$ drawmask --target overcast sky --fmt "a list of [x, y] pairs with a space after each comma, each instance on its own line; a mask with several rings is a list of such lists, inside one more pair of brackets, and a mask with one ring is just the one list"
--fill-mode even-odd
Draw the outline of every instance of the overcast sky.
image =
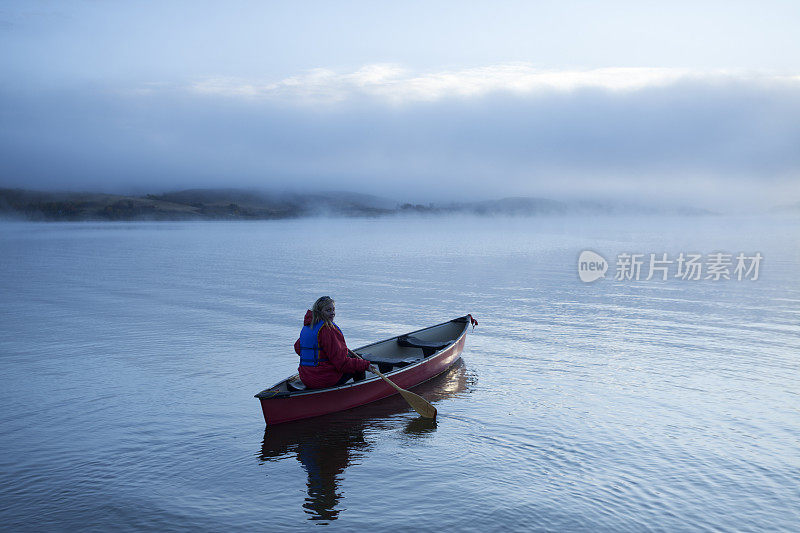
[[739, 209], [800, 201], [800, 1], [720, 2], [579, 1], [509, 2], [206, 2], [4, 1], [0, 10], [0, 186], [140, 192], [199, 187], [312, 188], [316, 190], [351, 190], [413, 201], [490, 198], [514, 195], [643, 199]]

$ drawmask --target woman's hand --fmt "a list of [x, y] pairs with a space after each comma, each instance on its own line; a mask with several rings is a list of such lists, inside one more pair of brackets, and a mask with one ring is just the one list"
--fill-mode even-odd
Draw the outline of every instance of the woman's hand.
[[378, 371], [379, 372], [376, 366], [372, 364], [370, 364], [368, 368], [369, 371], [374, 374], [378, 375]]

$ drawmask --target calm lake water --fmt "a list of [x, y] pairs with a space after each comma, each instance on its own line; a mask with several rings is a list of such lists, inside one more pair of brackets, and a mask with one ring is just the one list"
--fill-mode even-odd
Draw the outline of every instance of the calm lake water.
[[[798, 530], [800, 517], [800, 218], [545, 217], [512, 219], [438, 218], [279, 221], [244, 223], [1, 224], [0, 237], [0, 525], [14, 531], [250, 530], [277, 531], [321, 525], [330, 529], [398, 530], [713, 531]], [[255, 393], [294, 372], [298, 361], [292, 349], [306, 308], [323, 293], [337, 300], [337, 320], [351, 348], [472, 312], [481, 324], [469, 333], [462, 361], [444, 375], [414, 390], [433, 401], [440, 414], [434, 423], [419, 418], [398, 396], [340, 414], [266, 429]], [[673, 261], [681, 253], [763, 255], [757, 279], [663, 279], [614, 280], [619, 253], [668, 255]], [[584, 284], [578, 277], [578, 255], [587, 249], [609, 261], [606, 279]]]

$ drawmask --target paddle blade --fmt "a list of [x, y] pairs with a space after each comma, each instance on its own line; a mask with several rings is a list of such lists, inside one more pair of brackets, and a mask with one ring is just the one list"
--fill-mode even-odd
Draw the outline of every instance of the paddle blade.
[[418, 414], [425, 418], [435, 418], [437, 414], [436, 408], [426, 400], [420, 396], [412, 392], [405, 390], [400, 390], [400, 393]]
[[432, 419], [436, 417], [437, 411], [435, 407], [422, 397], [416, 394], [401, 388], [378, 370], [374, 365], [370, 365], [370, 371], [376, 373], [379, 377], [398, 391], [402, 396], [415, 410], [419, 414], [423, 417]]

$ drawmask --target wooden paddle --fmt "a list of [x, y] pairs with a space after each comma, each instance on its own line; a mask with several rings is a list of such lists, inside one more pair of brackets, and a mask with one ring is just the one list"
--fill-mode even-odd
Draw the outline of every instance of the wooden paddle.
[[[389, 384], [396, 389], [412, 408], [420, 415], [425, 418], [435, 418], [437, 414], [436, 408], [429, 402], [422, 397], [414, 393], [400, 387], [380, 372], [375, 364], [371, 364], [369, 370], [376, 374]], [[363, 359], [360, 355], [351, 350], [349, 351], [357, 357]]]

